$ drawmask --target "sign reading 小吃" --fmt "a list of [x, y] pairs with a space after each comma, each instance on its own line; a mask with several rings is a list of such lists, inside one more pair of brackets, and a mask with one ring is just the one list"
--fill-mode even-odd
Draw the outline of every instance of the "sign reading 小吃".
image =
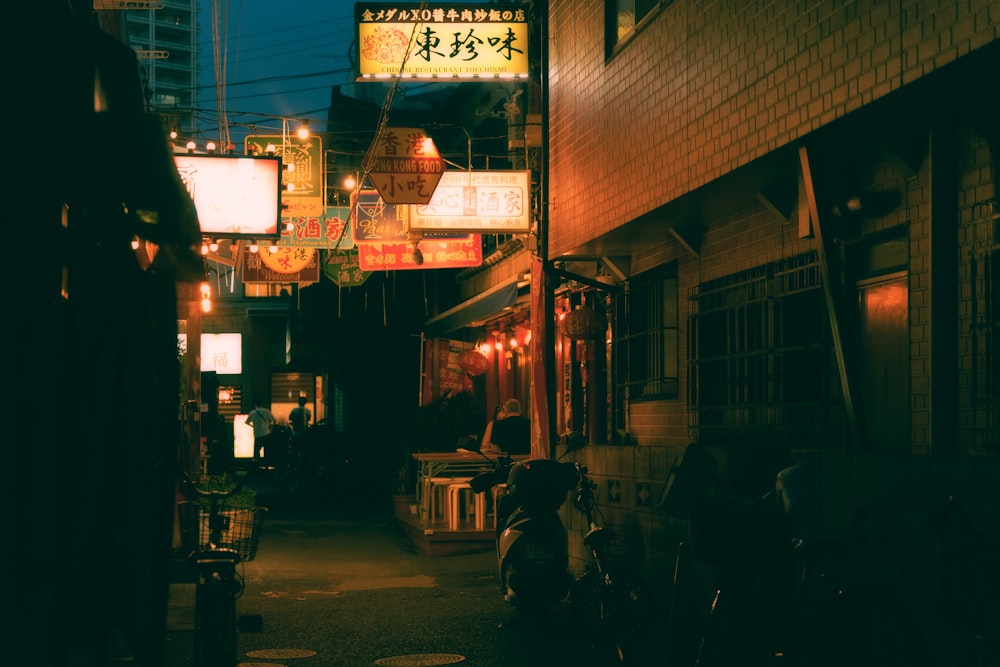
[[444, 173], [429, 203], [425, 205], [414, 205], [409, 207], [407, 229], [411, 231], [446, 231], [482, 233], [527, 233], [531, 231], [530, 171], [509, 170], [505, 171], [449, 171]]
[[397, 127], [386, 127], [377, 136], [365, 156], [362, 165], [367, 175], [385, 202], [392, 204], [425, 204], [429, 202], [445, 168], [445, 164], [431, 138], [420, 128]]

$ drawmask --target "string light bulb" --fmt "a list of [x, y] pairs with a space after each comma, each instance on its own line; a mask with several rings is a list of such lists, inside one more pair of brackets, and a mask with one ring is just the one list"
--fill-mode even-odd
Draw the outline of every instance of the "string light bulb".
[[202, 282], [200, 286], [201, 300], [201, 308], [202, 312], [207, 313], [211, 312], [212, 308], [210, 286], [208, 282]]

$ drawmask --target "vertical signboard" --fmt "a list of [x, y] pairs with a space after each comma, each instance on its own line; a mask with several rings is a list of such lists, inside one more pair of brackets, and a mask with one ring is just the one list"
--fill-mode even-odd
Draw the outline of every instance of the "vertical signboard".
[[245, 138], [245, 152], [249, 155], [267, 155], [271, 154], [281, 157], [285, 170], [283, 181], [287, 189], [282, 193], [283, 217], [320, 216], [324, 214], [325, 200], [322, 142], [319, 136], [311, 136], [304, 140], [292, 135], [250, 135]]

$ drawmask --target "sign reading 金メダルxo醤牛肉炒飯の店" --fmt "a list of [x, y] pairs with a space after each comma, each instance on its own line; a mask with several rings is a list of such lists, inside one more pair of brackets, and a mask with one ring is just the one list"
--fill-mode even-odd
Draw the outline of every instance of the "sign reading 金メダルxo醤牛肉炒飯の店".
[[528, 19], [524, 7], [515, 5], [488, 5], [433, 3], [420, 5], [401, 3], [356, 3], [355, 11], [358, 81], [385, 78], [435, 77], [440, 78], [525, 78], [529, 75], [528, 56]]

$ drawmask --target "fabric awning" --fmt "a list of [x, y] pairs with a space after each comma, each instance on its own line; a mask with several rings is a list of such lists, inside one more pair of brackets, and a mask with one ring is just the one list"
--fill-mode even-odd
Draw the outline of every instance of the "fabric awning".
[[512, 306], [516, 301], [518, 294], [517, 278], [489, 289], [482, 293], [463, 302], [456, 306], [425, 321], [424, 326], [424, 333], [427, 338], [437, 338], [475, 322], [481, 321], [497, 314], [505, 308]]

